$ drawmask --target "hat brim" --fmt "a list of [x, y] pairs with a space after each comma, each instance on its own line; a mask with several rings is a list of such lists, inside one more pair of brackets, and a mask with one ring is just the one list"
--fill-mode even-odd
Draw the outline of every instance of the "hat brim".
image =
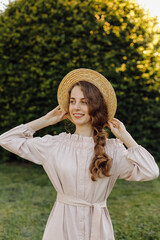
[[[93, 84], [99, 89], [103, 96], [106, 104], [107, 105], [108, 115], [108, 121], [112, 120], [116, 112], [117, 106], [117, 100], [115, 92], [110, 82], [101, 74], [93, 70], [84, 68], [80, 68], [72, 71], [67, 74], [62, 80], [59, 85], [57, 95], [58, 102], [60, 107], [63, 111], [68, 112], [69, 102], [69, 94], [68, 92], [74, 84], [80, 81], [85, 81], [89, 82]], [[68, 119], [72, 121], [71, 117], [69, 115]]]

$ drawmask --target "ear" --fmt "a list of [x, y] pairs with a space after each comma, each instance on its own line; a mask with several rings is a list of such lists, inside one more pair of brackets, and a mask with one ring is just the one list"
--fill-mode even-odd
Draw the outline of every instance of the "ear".
[[91, 123], [93, 126], [93, 122], [94, 120], [92, 116], [90, 116], [91, 118]]

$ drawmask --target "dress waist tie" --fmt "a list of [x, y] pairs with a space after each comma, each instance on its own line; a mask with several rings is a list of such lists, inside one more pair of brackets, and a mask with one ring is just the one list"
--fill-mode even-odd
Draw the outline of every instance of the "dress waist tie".
[[103, 202], [92, 203], [85, 201], [85, 200], [70, 196], [64, 195], [66, 194], [58, 193], [57, 192], [57, 197], [56, 201], [71, 205], [76, 206], [80, 206], [84, 207], [88, 206], [89, 207], [93, 207], [93, 214], [91, 228], [91, 239], [89, 240], [100, 240], [100, 228], [101, 212], [101, 208], [106, 208], [106, 200], [102, 201]]

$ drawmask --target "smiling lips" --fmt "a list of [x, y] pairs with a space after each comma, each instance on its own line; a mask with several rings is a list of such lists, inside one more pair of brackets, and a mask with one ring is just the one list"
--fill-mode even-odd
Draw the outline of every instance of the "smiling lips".
[[72, 115], [76, 118], [80, 118], [84, 116], [84, 114], [81, 114], [77, 113]]

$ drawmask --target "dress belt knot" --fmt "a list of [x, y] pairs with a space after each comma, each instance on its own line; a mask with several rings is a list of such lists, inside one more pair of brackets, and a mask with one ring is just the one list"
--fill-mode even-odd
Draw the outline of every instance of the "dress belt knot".
[[101, 212], [101, 208], [106, 208], [106, 200], [105, 200], [101, 202], [91, 203], [86, 201], [82, 199], [81, 199], [71, 196], [66, 195], [61, 193], [57, 193], [57, 197], [56, 201], [60, 202], [74, 206], [91, 207], [93, 207], [92, 223], [91, 228], [91, 236], [90, 240], [100, 240], [100, 228]]

